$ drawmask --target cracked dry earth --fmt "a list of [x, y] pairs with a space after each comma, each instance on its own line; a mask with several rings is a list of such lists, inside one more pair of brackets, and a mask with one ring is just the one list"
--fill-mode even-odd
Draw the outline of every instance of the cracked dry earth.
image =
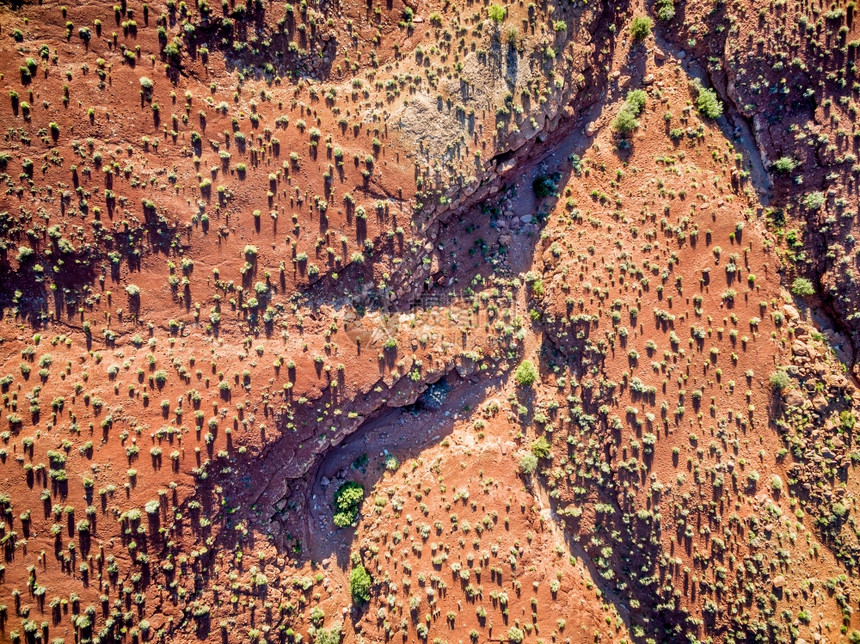
[[[860, 454], [852, 439], [860, 409], [855, 355], [853, 182], [773, 152], [782, 106], [771, 106], [768, 141], [762, 139], [763, 113], [739, 102], [737, 61], [755, 50], [755, 29], [781, 29], [785, 2], [766, 28], [752, 3], [539, 3], [429, 2], [174, 3], [0, 3], [1, 173], [6, 189], [0, 200], [0, 387], [4, 406], [0, 426], [0, 642], [860, 642], [857, 509]], [[854, 9], [833, 6], [809, 29], [851, 34]], [[818, 15], [823, 8], [800, 3], [790, 11]]]

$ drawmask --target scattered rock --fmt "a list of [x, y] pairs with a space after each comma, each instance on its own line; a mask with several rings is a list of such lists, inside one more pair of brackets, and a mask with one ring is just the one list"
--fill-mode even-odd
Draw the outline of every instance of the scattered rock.
[[784, 401], [787, 406], [800, 406], [804, 402], [805, 398], [800, 391], [796, 389], [793, 389], [784, 395]]
[[821, 412], [827, 409], [829, 403], [827, 399], [822, 395], [818, 395], [813, 399], [812, 404], [816, 411]]
[[809, 351], [807, 345], [797, 339], [792, 345], [792, 354], [799, 356], [809, 356]]

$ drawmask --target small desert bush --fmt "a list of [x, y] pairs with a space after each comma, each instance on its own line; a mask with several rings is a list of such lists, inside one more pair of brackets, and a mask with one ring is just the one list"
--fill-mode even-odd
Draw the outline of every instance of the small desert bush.
[[523, 474], [528, 476], [532, 474], [536, 471], [538, 463], [537, 457], [531, 452], [526, 452], [521, 457], [519, 465], [520, 471]]
[[504, 7], [497, 4], [492, 4], [487, 8], [487, 12], [489, 16], [494, 22], [499, 23], [503, 22], [505, 20], [507, 11]]
[[630, 34], [634, 40], [642, 40], [646, 38], [650, 35], [653, 24], [653, 21], [648, 16], [638, 16], [633, 19], [630, 28]]
[[621, 110], [612, 124], [613, 130], [622, 136], [626, 136], [633, 132], [639, 125], [638, 117], [642, 112], [647, 100], [647, 93], [643, 90], [633, 90], [628, 93], [624, 104]]
[[783, 370], [780, 369], [772, 373], [769, 380], [772, 388], [777, 391], [781, 391], [787, 388], [790, 384], [790, 380], [788, 374]]
[[517, 368], [514, 375], [516, 383], [520, 386], [525, 387], [530, 386], [538, 379], [538, 371], [534, 364], [528, 360], [524, 360]]
[[547, 439], [543, 436], [540, 437], [530, 444], [530, 448], [532, 453], [538, 458], [548, 458], [551, 453], [551, 445]]
[[657, 0], [656, 5], [658, 19], [662, 21], [667, 22], [673, 19], [675, 15], [675, 11], [674, 0]]
[[808, 194], [803, 198], [803, 202], [806, 207], [807, 208], [812, 211], [816, 211], [822, 208], [826, 202], [826, 197], [822, 192], [816, 191]]
[[805, 297], [813, 295], [815, 291], [814, 287], [811, 281], [806, 278], [798, 277], [793, 282], [791, 288], [792, 294], [799, 297]]
[[772, 164], [773, 171], [780, 174], [786, 174], [794, 170], [797, 164], [794, 159], [787, 157], [781, 157]]
[[701, 115], [711, 119], [717, 119], [723, 114], [723, 106], [714, 90], [700, 87], [696, 102], [697, 109]]

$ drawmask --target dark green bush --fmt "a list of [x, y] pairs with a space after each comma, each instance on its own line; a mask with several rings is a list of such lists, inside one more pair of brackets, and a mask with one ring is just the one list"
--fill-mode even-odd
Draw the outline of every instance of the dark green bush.
[[360, 484], [354, 481], [348, 481], [341, 485], [336, 492], [334, 497], [335, 513], [333, 517], [333, 521], [337, 527], [346, 527], [354, 524], [358, 516], [358, 511], [364, 497], [364, 487]]
[[535, 178], [532, 185], [535, 195], [540, 199], [556, 194], [560, 177], [557, 173], [550, 175], [541, 175]]
[[370, 590], [372, 584], [372, 580], [369, 574], [363, 565], [359, 564], [354, 566], [350, 574], [350, 587], [352, 598], [355, 603], [366, 603], [371, 599]]
[[723, 106], [714, 90], [700, 87], [696, 102], [697, 109], [701, 115], [711, 119], [717, 119], [723, 114]]

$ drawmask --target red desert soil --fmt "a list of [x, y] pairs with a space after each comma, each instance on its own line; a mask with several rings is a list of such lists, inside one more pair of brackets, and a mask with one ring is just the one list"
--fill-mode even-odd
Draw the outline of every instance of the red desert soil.
[[0, 200], [0, 544], [0, 642], [823, 642], [860, 641], [857, 507], [860, 453], [852, 441], [860, 405], [857, 387], [857, 217], [854, 5], [658, 2], [418, 2], [169, 2], [0, 4], [0, 176], [7, 187]]

